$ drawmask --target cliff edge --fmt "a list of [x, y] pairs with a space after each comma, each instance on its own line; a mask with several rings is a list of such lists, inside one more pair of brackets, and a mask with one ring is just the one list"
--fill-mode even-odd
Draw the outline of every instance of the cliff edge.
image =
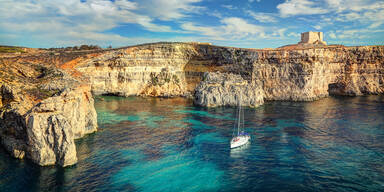
[[[265, 100], [277, 100], [310, 101], [325, 97], [331, 94], [340, 95], [349, 95], [382, 94], [384, 90], [384, 46], [365, 46], [355, 47], [333, 46], [322, 46], [269, 49], [247, 49], [188, 43], [157, 43], [124, 48], [107, 52], [99, 56], [83, 60], [73, 67], [82, 73], [84, 77], [88, 78], [94, 94], [112, 94], [126, 96], [142, 95], [155, 96], [161, 95], [174, 96], [192, 95], [203, 78], [205, 72], [218, 72], [235, 74], [239, 75], [250, 84], [260, 84]], [[172, 79], [178, 79], [169, 84], [163, 84], [167, 86], [152, 86], [154, 79], [165, 70]], [[147, 87], [151, 87], [150, 92]]]

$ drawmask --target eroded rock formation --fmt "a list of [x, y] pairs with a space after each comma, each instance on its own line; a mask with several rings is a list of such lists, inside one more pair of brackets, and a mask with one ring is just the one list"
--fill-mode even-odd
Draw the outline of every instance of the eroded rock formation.
[[69, 89], [65, 89], [60, 95], [48, 98], [35, 105], [28, 113], [24, 115], [26, 124], [27, 136], [27, 148], [26, 150], [33, 161], [41, 165], [51, 165], [56, 164], [64, 166], [71, 165], [77, 162], [76, 149], [74, 139], [79, 138], [89, 133], [96, 131], [97, 125], [97, 115], [93, 105], [94, 101], [90, 92], [89, 87], [80, 87], [73, 90]]
[[[94, 94], [112, 94], [124, 96], [143, 95], [153, 96], [176, 95], [183, 95], [186, 90], [184, 75], [184, 69], [194, 53], [191, 53], [193, 46], [189, 44], [156, 44], [152, 45], [147, 45], [143, 47], [133, 47], [111, 51], [96, 57], [81, 61], [74, 67], [89, 79]], [[166, 82], [167, 79], [171, 80]], [[170, 77], [166, 77], [168, 74]]]
[[[134, 95], [165, 96], [164, 95], [180, 96], [193, 93], [203, 76], [204, 72], [218, 72], [240, 74], [249, 84], [260, 82], [263, 90], [265, 100], [279, 100], [310, 101], [325, 97], [330, 94], [347, 95], [380, 94], [384, 92], [383, 76], [384, 64], [384, 46], [376, 46], [346, 47], [340, 46], [304, 47], [259, 50], [255, 49], [243, 49], [227, 47], [221, 47], [202, 44], [184, 43], [159, 43], [119, 49], [78, 63], [75, 68], [82, 72], [84, 76], [89, 78], [93, 92], [97, 94], [110, 93], [127, 96]], [[162, 70], [166, 70], [173, 76], [177, 77], [179, 83], [163, 86], [152, 86], [151, 84], [154, 74], [159, 75]]]
[[180, 81], [179, 76], [175, 74], [177, 73], [172, 72], [167, 68], [163, 68], [161, 72], [160, 73], [156, 73], [154, 72], [150, 74], [150, 79], [145, 86], [143, 90], [140, 94], [141, 95], [147, 96], [162, 97], [167, 97], [180, 96], [184, 94], [185, 94], [184, 86]]
[[52, 165], [56, 164], [64, 166], [71, 165], [77, 162], [76, 149], [74, 139], [79, 138], [89, 133], [96, 131], [97, 125], [97, 117], [93, 102], [94, 102], [89, 88], [80, 87], [73, 89], [66, 89], [58, 95], [43, 100], [35, 105], [29, 103], [13, 101], [5, 106], [0, 115], [1, 140], [6, 149], [16, 158], [23, 158], [26, 156], [36, 163], [42, 165]]
[[217, 73], [214, 72], [210, 73], [205, 73], [201, 82], [196, 88], [194, 95], [195, 95], [194, 103], [198, 105], [211, 107], [220, 106], [237, 106], [239, 105], [252, 107], [256, 107], [264, 103], [264, 96], [263, 91], [257, 83], [253, 82], [249, 82], [245, 80], [239, 75], [228, 73]]
[[262, 56], [255, 62], [254, 69], [254, 78], [262, 81], [266, 100], [283, 100], [306, 101], [315, 100], [322, 97], [328, 96], [330, 94], [347, 95], [380, 94], [384, 93], [384, 86], [383, 82], [384, 74], [384, 46], [367, 46], [365, 47], [353, 47], [341, 48], [333, 47], [284, 51], [286, 50], [272, 51]]
[[[40, 165], [55, 165], [65, 166], [72, 165], [77, 162], [76, 149], [74, 139], [79, 138], [89, 133], [96, 131], [97, 125], [97, 117], [94, 105], [94, 101], [89, 86], [80, 82], [81, 79], [75, 79], [66, 72], [53, 67], [45, 66], [39, 64], [25, 63], [21, 65], [15, 63], [11, 66], [4, 61], [0, 67], [8, 69], [0, 72], [6, 73], [6, 78], [1, 78], [0, 93], [1, 102], [0, 115], [0, 140], [5, 149], [10, 152], [12, 156], [21, 159], [25, 157]], [[9, 77], [13, 81], [7, 81]]]

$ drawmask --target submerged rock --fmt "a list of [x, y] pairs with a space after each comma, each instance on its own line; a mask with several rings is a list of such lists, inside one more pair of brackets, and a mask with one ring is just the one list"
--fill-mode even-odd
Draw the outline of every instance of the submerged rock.
[[210, 73], [205, 73], [203, 79], [200, 83], [195, 90], [195, 104], [203, 106], [211, 107], [220, 106], [238, 106], [239, 104], [243, 106], [256, 107], [264, 103], [263, 99], [264, 95], [263, 91], [259, 85], [255, 83], [250, 83], [244, 79], [239, 75], [228, 73], [212, 72]]

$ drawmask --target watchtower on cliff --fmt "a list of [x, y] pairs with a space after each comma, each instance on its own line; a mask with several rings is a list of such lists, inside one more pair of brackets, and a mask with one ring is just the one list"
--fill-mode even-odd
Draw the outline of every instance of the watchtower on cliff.
[[323, 41], [323, 32], [314, 32], [311, 31], [307, 32], [301, 33], [301, 41], [297, 44], [318, 44], [327, 45], [325, 41]]

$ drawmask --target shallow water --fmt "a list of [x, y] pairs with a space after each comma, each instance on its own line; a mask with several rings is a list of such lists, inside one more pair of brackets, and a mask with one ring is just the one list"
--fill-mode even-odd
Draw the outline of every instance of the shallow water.
[[229, 150], [229, 143], [232, 134], [236, 108], [219, 108], [209, 109], [193, 106], [190, 101], [180, 98], [171, 99], [139, 98], [124, 98], [105, 96], [103, 101], [98, 98], [96, 104], [98, 115], [99, 131], [76, 141], [79, 163], [68, 168], [48, 167], [39, 167], [26, 160], [17, 160], [10, 157], [4, 150], [0, 148], [0, 191], [222, 191], [384, 191], [384, 96], [352, 97], [332, 97], [313, 102], [271, 102], [255, 109], [245, 108], [245, 128], [251, 135], [251, 143], [241, 149]]

